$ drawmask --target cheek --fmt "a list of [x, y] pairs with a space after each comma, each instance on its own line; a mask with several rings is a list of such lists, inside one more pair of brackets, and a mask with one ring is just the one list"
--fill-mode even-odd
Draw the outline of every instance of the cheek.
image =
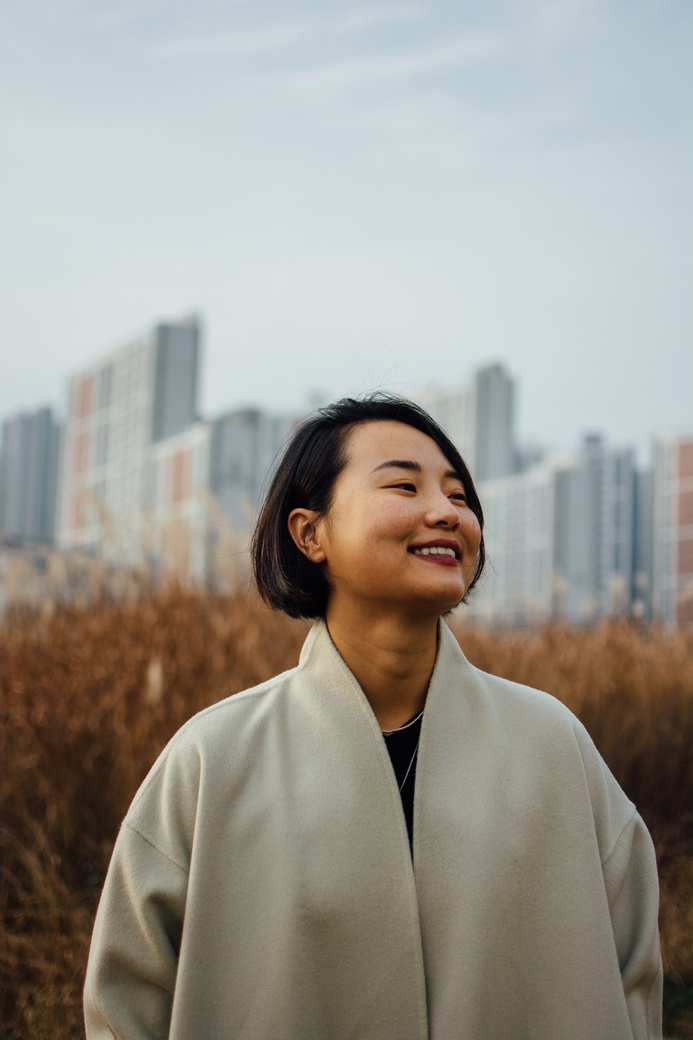
[[470, 554], [473, 553], [475, 560], [481, 543], [481, 530], [479, 522], [475, 515], [471, 514], [465, 521], [464, 526], [464, 535]]
[[471, 544], [475, 545], [478, 551], [481, 541], [481, 528], [478, 519], [473, 513], [469, 526], [470, 535], [469, 536]]

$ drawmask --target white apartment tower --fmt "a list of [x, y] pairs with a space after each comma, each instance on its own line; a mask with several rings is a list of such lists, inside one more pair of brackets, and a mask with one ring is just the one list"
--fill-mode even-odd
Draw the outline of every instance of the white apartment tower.
[[562, 460], [547, 458], [529, 470], [479, 483], [478, 489], [484, 513], [487, 565], [479, 586], [472, 594], [470, 609], [475, 618], [491, 624], [522, 624], [549, 619], [554, 613], [557, 590], [555, 581], [556, 481]]
[[653, 551], [653, 613], [671, 626], [693, 622], [693, 435], [679, 436], [660, 437], [655, 444], [654, 481]]
[[146, 558], [152, 573], [174, 572], [193, 581], [224, 585], [233, 584], [247, 573], [247, 552], [264, 481], [271, 470], [282, 440], [294, 420], [270, 415], [258, 409], [248, 408], [228, 412], [215, 420], [195, 423], [179, 434], [161, 440], [152, 446], [150, 477], [147, 482], [147, 501]]
[[175, 322], [162, 322], [137, 339], [109, 353], [70, 380], [63, 461], [57, 543], [63, 548], [100, 552], [107, 558], [136, 565], [141, 562], [146, 509], [150, 496], [152, 446], [187, 429], [196, 420], [197, 382], [200, 335], [199, 322], [195, 316]]

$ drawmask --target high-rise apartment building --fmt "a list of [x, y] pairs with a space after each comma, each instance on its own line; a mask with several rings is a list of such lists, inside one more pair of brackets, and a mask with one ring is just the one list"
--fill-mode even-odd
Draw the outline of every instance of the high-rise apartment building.
[[564, 590], [562, 613], [568, 620], [587, 621], [605, 614], [621, 614], [630, 612], [634, 575], [635, 495], [635, 459], [632, 449], [609, 449], [600, 435], [593, 434], [585, 437], [572, 465], [557, 475], [555, 566], [558, 578]]
[[146, 530], [145, 510], [149, 497], [151, 450], [157, 443], [186, 430], [197, 418], [197, 377], [200, 336], [199, 320], [193, 317], [181, 321], [161, 323], [137, 339], [109, 353], [70, 380], [62, 472], [58, 540], [61, 547], [100, 551], [108, 558], [137, 565], [141, 559]]
[[3, 423], [0, 447], [0, 531], [17, 540], [51, 545], [54, 538], [56, 495], [60, 442], [60, 426], [51, 409], [46, 407], [33, 412], [21, 413]]
[[263, 486], [271, 472], [283, 440], [295, 420], [268, 414], [258, 409], [248, 408], [228, 412], [215, 420], [195, 423], [180, 434], [158, 441], [152, 448], [147, 503], [146, 560], [153, 571], [173, 571], [192, 580], [216, 583], [239, 578], [247, 573], [247, 552]]
[[654, 485], [653, 504], [653, 614], [671, 625], [693, 622], [693, 435], [660, 437], [656, 442], [653, 481]]
[[243, 540], [247, 543], [263, 491], [272, 474], [284, 441], [298, 420], [294, 417], [270, 414], [255, 408], [248, 408], [228, 412], [213, 422], [210, 467], [210, 489]]
[[200, 421], [190, 425], [182, 432], [160, 440], [152, 445], [149, 452], [143, 514], [144, 524], [142, 535], [142, 561], [151, 574], [174, 573], [182, 579], [203, 582], [208, 579], [210, 563], [208, 549], [210, 533], [220, 521], [210, 495], [209, 485], [211, 426], [209, 422]]
[[474, 380], [475, 412], [474, 480], [484, 481], [512, 474], [516, 468], [515, 389], [515, 384], [499, 363], [477, 371]]
[[635, 470], [633, 582], [633, 615], [642, 619], [651, 619], [653, 609], [652, 595], [653, 575], [653, 473], [652, 468]]
[[493, 364], [476, 371], [470, 382], [452, 390], [427, 389], [417, 396], [441, 424], [461, 452], [476, 483], [513, 474], [517, 467], [517, 454], [515, 424], [515, 382], [507, 373], [501, 364]]
[[[601, 436], [589, 434], [574, 455], [548, 456], [526, 471], [478, 484], [485, 517], [488, 571], [472, 601], [473, 614], [484, 621], [507, 624], [559, 618], [582, 623], [601, 616], [629, 613], [636, 591], [636, 477], [633, 452], [629, 449], [609, 449]], [[643, 605], [639, 613], [647, 613], [646, 587], [641, 593]]]
[[474, 380], [451, 389], [442, 390], [432, 387], [428, 387], [413, 395], [416, 400], [421, 403], [440, 424], [459, 450], [468, 466], [474, 479], [476, 479], [476, 397]]
[[560, 590], [556, 581], [556, 523], [557, 481], [565, 462], [559, 457], [545, 459], [526, 471], [482, 482], [477, 485], [484, 513], [487, 565], [479, 586], [472, 594], [471, 611], [476, 618], [490, 624], [520, 624], [550, 619], [556, 611]]

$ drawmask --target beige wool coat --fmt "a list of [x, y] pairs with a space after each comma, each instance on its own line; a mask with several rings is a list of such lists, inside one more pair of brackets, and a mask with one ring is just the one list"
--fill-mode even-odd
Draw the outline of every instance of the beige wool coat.
[[661, 973], [657, 926], [658, 886], [653, 845], [641, 820], [613, 778], [579, 721], [555, 698], [481, 672], [467, 662], [450, 630], [441, 621], [438, 653], [423, 719], [416, 775], [413, 862], [397, 785], [379, 726], [363, 693], [333, 644], [323, 621], [309, 635], [297, 668], [204, 710], [181, 729], [162, 753], [135, 798], [118, 837], [97, 916], [86, 981], [85, 1008], [88, 1038], [207, 1040], [642, 1040], [660, 1037]]

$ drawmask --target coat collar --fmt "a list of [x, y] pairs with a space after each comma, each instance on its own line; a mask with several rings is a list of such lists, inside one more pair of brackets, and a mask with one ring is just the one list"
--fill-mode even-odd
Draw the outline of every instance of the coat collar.
[[[374, 733], [382, 735], [369, 703], [356, 679], [337, 650], [324, 619], [318, 619], [309, 633], [300, 655], [299, 668], [317, 671], [326, 676], [330, 673], [338, 675], [345, 687], [349, 689], [354, 705], [371, 720]], [[446, 697], [445, 693], [453, 676], [458, 683], [461, 671], [470, 679], [474, 670], [465, 657], [455, 637], [443, 620], [438, 621], [438, 649], [427, 696], [424, 720], [432, 714], [444, 713]]]

